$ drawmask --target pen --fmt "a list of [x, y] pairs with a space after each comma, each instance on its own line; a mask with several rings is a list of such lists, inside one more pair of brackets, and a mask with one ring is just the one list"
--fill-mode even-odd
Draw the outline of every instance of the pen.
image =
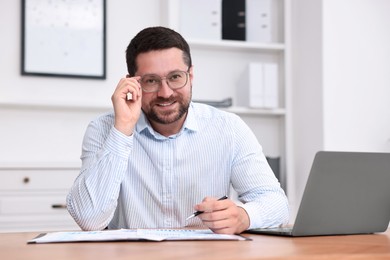
[[[186, 218], [186, 221], [190, 219], [199, 215], [200, 214], [204, 213], [204, 211], [197, 211], [193, 213], [193, 214]], [[218, 201], [227, 199], [228, 198], [226, 195], [218, 199]]]

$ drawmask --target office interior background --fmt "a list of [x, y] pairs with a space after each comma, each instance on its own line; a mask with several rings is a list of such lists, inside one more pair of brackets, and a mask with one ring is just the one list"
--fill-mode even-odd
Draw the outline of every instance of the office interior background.
[[[284, 179], [292, 210], [292, 220], [299, 204], [315, 153], [320, 150], [390, 152], [390, 33], [390, 0], [272, 0], [274, 5], [281, 6], [285, 12], [279, 12], [279, 40], [283, 45], [282, 50], [275, 53], [283, 58], [283, 74], [280, 79], [283, 90], [280, 95], [282, 112], [277, 114], [245, 111], [239, 113], [254, 130], [267, 156], [282, 156]], [[106, 7], [106, 80], [21, 75], [21, 1], [0, 1], [0, 58], [0, 170], [0, 208], [1, 230], [7, 230], [5, 225], [12, 225], [10, 230], [59, 229], [70, 226], [57, 224], [63, 220], [70, 223], [64, 212], [58, 213], [51, 207], [45, 208], [33, 203], [52, 203], [51, 198], [62, 199], [80, 167], [81, 144], [85, 129], [91, 119], [111, 109], [111, 96], [120, 78], [126, 76], [125, 49], [132, 37], [144, 27], [159, 25], [174, 26], [173, 7], [177, 1], [143, 0], [107, 0]], [[245, 59], [253, 54], [244, 47], [222, 48], [198, 44], [193, 50], [195, 77], [193, 97], [200, 100], [221, 100], [231, 96], [235, 102], [236, 93], [228, 75], [238, 75], [237, 70], [244, 70]], [[219, 77], [214, 80], [206, 80], [202, 75], [212, 72]], [[213, 60], [230, 59], [215, 66]], [[194, 13], [190, 13], [195, 21], [203, 18]], [[59, 174], [54, 178], [49, 177], [52, 172]], [[36, 177], [42, 184], [35, 184]]]

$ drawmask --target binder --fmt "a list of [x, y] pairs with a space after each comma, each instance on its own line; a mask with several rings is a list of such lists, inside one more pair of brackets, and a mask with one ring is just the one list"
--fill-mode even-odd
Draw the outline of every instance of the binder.
[[261, 63], [251, 63], [248, 68], [249, 74], [249, 86], [248, 84], [249, 90], [249, 107], [255, 108], [259, 108], [264, 107], [265, 103], [264, 102], [265, 88], [264, 83], [263, 64]]
[[246, 0], [222, 0], [222, 39], [231, 40], [240, 40], [245, 41], [246, 37]]
[[262, 42], [267, 43], [272, 41], [271, 15], [271, 0], [246, 0], [246, 40], [250, 42]]
[[276, 108], [279, 106], [278, 79], [278, 64], [274, 63], [265, 63], [253, 62], [248, 64], [247, 70], [245, 72], [240, 83], [240, 87], [236, 89], [238, 90], [237, 97], [237, 102], [239, 106], [247, 106], [253, 108]]
[[216, 40], [220, 40], [222, 37], [222, 0], [181, 0], [180, 5], [181, 14], [180, 17], [180, 31], [183, 36], [187, 38], [195, 39]]
[[237, 96], [237, 102], [239, 106], [242, 106], [254, 108], [260, 108], [264, 107], [264, 93], [263, 64], [258, 62], [249, 63], [240, 83], [240, 87], [237, 88], [238, 91]]
[[263, 66], [264, 89], [264, 107], [267, 108], [276, 108], [279, 106], [278, 83], [278, 65], [275, 63], [264, 63]]

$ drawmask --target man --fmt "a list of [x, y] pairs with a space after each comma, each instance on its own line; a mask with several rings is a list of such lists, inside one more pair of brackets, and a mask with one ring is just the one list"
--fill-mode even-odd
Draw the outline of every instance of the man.
[[[127, 228], [156, 228], [207, 227], [216, 233], [237, 234], [249, 228], [278, 226], [288, 221], [288, 205], [286, 197], [265, 158], [261, 146], [247, 125], [237, 116], [206, 105], [191, 102], [192, 92], [192, 83], [194, 75], [189, 46], [182, 36], [174, 31], [163, 27], [151, 27], [141, 31], [131, 41], [126, 51], [126, 59], [129, 74], [120, 80], [112, 96], [114, 111], [98, 118], [91, 122], [86, 132], [83, 143], [81, 172], [70, 191], [67, 200], [68, 211], [83, 230], [93, 230]], [[221, 196], [228, 195], [231, 183], [237, 192], [242, 205], [238, 206], [230, 199], [218, 200]], [[194, 211], [205, 211], [196, 217], [186, 220]]]

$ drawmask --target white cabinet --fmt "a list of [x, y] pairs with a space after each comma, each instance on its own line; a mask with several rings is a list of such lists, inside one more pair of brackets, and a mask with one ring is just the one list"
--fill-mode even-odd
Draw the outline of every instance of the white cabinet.
[[[271, 41], [266, 43], [258, 42], [223, 40], [210, 40], [194, 39], [187, 35], [186, 39], [190, 45], [194, 68], [193, 100], [202, 100], [219, 101], [231, 97], [234, 105], [226, 110], [239, 114], [245, 120], [255, 133], [263, 147], [266, 155], [272, 157], [280, 157], [281, 181], [284, 188], [289, 192], [293, 184], [291, 180], [292, 170], [290, 163], [291, 156], [290, 101], [290, 30], [290, 0], [271, 0], [271, 31], [272, 35]], [[247, 71], [250, 62], [273, 63], [278, 65], [278, 107], [270, 109], [256, 109], [243, 105], [237, 106], [238, 93], [247, 87], [242, 79]], [[180, 8], [182, 0], [165, 0], [162, 5], [162, 24], [181, 33], [181, 15], [190, 15], [195, 21], [202, 18], [199, 14], [190, 11], [186, 13]], [[198, 4], [205, 4], [201, 0]]]
[[0, 169], [0, 232], [28, 231], [77, 230], [79, 229], [65, 208], [66, 202], [66, 196], [74, 180], [77, 176], [80, 168], [76, 167], [22, 166], [7, 166]]

